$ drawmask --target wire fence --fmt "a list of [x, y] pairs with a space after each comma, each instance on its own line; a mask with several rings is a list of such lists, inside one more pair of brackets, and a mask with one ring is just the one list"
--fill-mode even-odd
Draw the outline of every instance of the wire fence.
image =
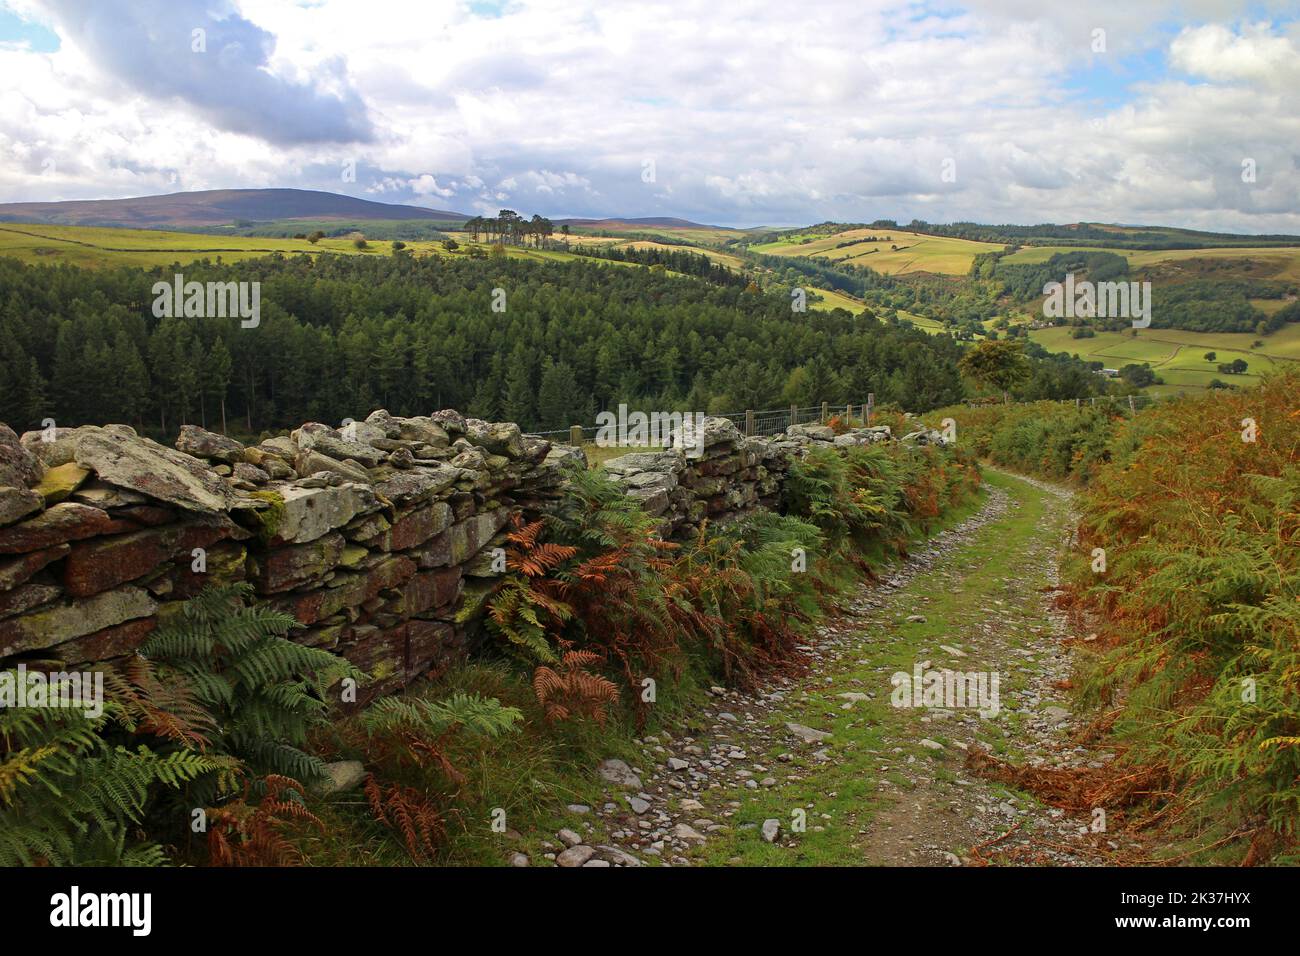
[[[1039, 404], [1043, 402], [1081, 407], [1103, 407], [1134, 412], [1138, 410], [1150, 407], [1160, 402], [1172, 400], [1180, 396], [1174, 395], [1153, 395], [1142, 394], [1125, 396], [1094, 396], [1087, 398], [1009, 402], [1009, 404], [1021, 406]], [[969, 407], [990, 407], [1005, 404], [1000, 401], [992, 400], [980, 402], [968, 400], [965, 404]]]
[[[874, 396], [867, 402], [853, 405], [824, 403], [813, 406], [717, 413], [707, 417], [731, 420], [742, 434], [749, 436], [770, 436], [782, 434], [793, 424], [823, 424], [836, 415], [849, 417], [859, 421], [868, 421], [873, 413]], [[573, 425], [568, 428], [534, 431], [527, 434], [550, 439], [563, 439], [572, 444], [594, 441], [602, 426], [596, 425]], [[660, 417], [669, 414], [660, 412]]]
[[[708, 417], [729, 419], [743, 435], [764, 437], [783, 434], [793, 424], [823, 424], [835, 416], [845, 416], [860, 423], [870, 424], [875, 411], [874, 394], [866, 402], [858, 404], [841, 404], [823, 403], [811, 406], [719, 413]], [[1131, 414], [1160, 402], [1175, 399], [1176, 395], [1142, 395], [1124, 396], [1095, 396], [1087, 398], [1052, 400], [1040, 400], [1079, 407], [1101, 407]], [[547, 430], [529, 431], [529, 435], [575, 444], [594, 443], [603, 426], [592, 424]], [[989, 401], [966, 401], [968, 407], [989, 407], [1006, 404], [1031, 405], [1040, 403]]]

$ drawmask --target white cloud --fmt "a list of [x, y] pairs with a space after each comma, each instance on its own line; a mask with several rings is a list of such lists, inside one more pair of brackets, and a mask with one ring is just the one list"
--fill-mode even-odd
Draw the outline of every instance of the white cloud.
[[[113, 25], [117, 53], [62, 14], [68, 0], [18, 0], [11, 5], [54, 26], [64, 43], [56, 54], [0, 47], [0, 145], [15, 159], [0, 167], [0, 200], [78, 198], [214, 187], [301, 185], [476, 212], [504, 202], [526, 215], [678, 215], [727, 224], [917, 217], [1002, 222], [1140, 220], [1226, 229], [1300, 232], [1300, 199], [1294, 145], [1300, 138], [1300, 43], [1294, 23], [1259, 22], [1284, 7], [1217, 0], [1100, 1], [1044, 11], [1039, 0], [967, 0], [964, 10], [940, 16], [916, 3], [874, 0], [785, 4], [771, 0], [623, 0], [519, 0], [498, 17], [478, 17], [454, 0], [340, 0], [171, 3], [157, 24], [180, 28], [212, 7], [224, 30], [257, 47], [224, 66], [181, 71], [157, 46], [141, 48], [132, 30], [139, 17]], [[1096, 55], [1089, 44], [1094, 28], [1106, 30], [1107, 51]], [[1241, 183], [1241, 161], [1256, 161], [1258, 182]], [[357, 183], [342, 183], [338, 170], [355, 160]], [[947, 158], [955, 163], [955, 182], [940, 178]], [[645, 159], [655, 161], [654, 182], [641, 178]]]
[[1181, 70], [1219, 82], [1260, 82], [1266, 85], [1286, 84], [1293, 89], [1300, 80], [1300, 50], [1290, 37], [1274, 34], [1268, 23], [1247, 25], [1238, 33], [1221, 24], [1216, 24], [1184, 29], [1170, 45], [1171, 61]]
[[454, 190], [439, 185], [435, 178], [427, 173], [407, 182], [407, 185], [415, 195], [424, 197], [435, 196], [446, 198], [454, 195]]

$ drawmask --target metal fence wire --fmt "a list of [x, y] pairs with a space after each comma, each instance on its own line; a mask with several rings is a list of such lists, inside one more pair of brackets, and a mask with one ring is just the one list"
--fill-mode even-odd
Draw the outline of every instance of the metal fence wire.
[[[733, 422], [742, 434], [763, 437], [784, 434], [792, 424], [823, 424], [834, 416], [846, 416], [859, 424], [865, 421], [874, 405], [873, 400], [868, 403], [845, 405], [826, 403], [812, 406], [719, 413], [708, 417], [724, 418]], [[1057, 404], [1072, 405], [1079, 407], [1105, 407], [1118, 411], [1131, 413], [1177, 396], [1134, 395], [1130, 396], [1105, 396], [1075, 399], [1052, 400]], [[546, 430], [530, 431], [528, 435], [572, 443], [594, 443], [601, 426], [591, 424]], [[967, 401], [969, 407], [1004, 404], [1000, 402], [981, 402]], [[1016, 405], [1030, 405], [1038, 402], [1012, 402]]]
[[[834, 405], [824, 403], [814, 406], [716, 413], [707, 417], [731, 420], [742, 434], [757, 436], [770, 436], [783, 434], [791, 424], [821, 424], [836, 415], [848, 415], [860, 421], [869, 405]], [[584, 442], [594, 442], [600, 426], [595, 425], [573, 425], [567, 428], [531, 431], [527, 434], [549, 439], [575, 441], [579, 434]]]

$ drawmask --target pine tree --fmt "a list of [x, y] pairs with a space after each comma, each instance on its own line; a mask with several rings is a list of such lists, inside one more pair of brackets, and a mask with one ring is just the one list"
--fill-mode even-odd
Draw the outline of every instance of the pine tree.
[[575, 377], [571, 368], [564, 362], [553, 363], [548, 357], [544, 363], [538, 395], [537, 414], [540, 427], [556, 429], [579, 423], [574, 421], [577, 410], [576, 401], [579, 393]]
[[209, 351], [201, 373], [202, 389], [206, 396], [211, 397], [220, 411], [222, 433], [226, 434], [226, 400], [231, 376], [232, 362], [230, 354], [222, 338], [218, 335]]
[[536, 415], [536, 399], [532, 384], [532, 379], [529, 359], [521, 342], [512, 353], [509, 362], [510, 366], [507, 374], [502, 412], [504, 420], [518, 423], [522, 428], [533, 428]]
[[123, 421], [139, 421], [147, 404], [149, 388], [148, 373], [135, 345], [125, 331], [118, 330], [111, 354], [111, 362], [114, 370], [116, 382], [115, 392], [117, 396], [115, 404], [110, 397], [109, 405], [116, 404]]
[[28, 420], [31, 361], [19, 342], [7, 329], [0, 330], [0, 409], [4, 409], [6, 415], [14, 415], [15, 419], [8, 423], [17, 431], [23, 431]]
[[469, 404], [468, 411], [471, 417], [492, 421], [500, 419], [503, 405], [503, 387], [504, 383], [503, 364], [499, 353], [494, 355], [488, 371], [480, 377], [477, 387]]
[[36, 358], [31, 356], [28, 363], [28, 374], [26, 378], [26, 399], [24, 405], [20, 405], [27, 423], [33, 425], [38, 423], [48, 416], [50, 410], [47, 386]]
[[52, 371], [52, 394], [54, 406], [54, 417], [61, 424], [81, 424], [84, 420], [82, 416], [82, 402], [84, 378], [81, 356], [74, 329], [73, 321], [60, 322], [56, 339]]

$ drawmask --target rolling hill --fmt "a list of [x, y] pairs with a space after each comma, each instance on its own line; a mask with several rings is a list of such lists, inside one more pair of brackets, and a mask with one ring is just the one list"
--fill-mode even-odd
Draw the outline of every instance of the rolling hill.
[[416, 220], [463, 221], [469, 217], [462, 213], [378, 202], [321, 191], [276, 188], [260, 189], [208, 190], [123, 199], [0, 204], [0, 220], [44, 224], [114, 226], [133, 228], [197, 228], [227, 225], [237, 221], [260, 222], [297, 219], [316, 220]]
[[557, 224], [590, 228], [621, 229], [629, 229], [633, 230], [647, 227], [718, 230], [727, 229], [728, 227], [707, 225], [676, 217], [659, 217], [625, 218], [612, 217], [599, 219], [579, 218], [556, 219]]

